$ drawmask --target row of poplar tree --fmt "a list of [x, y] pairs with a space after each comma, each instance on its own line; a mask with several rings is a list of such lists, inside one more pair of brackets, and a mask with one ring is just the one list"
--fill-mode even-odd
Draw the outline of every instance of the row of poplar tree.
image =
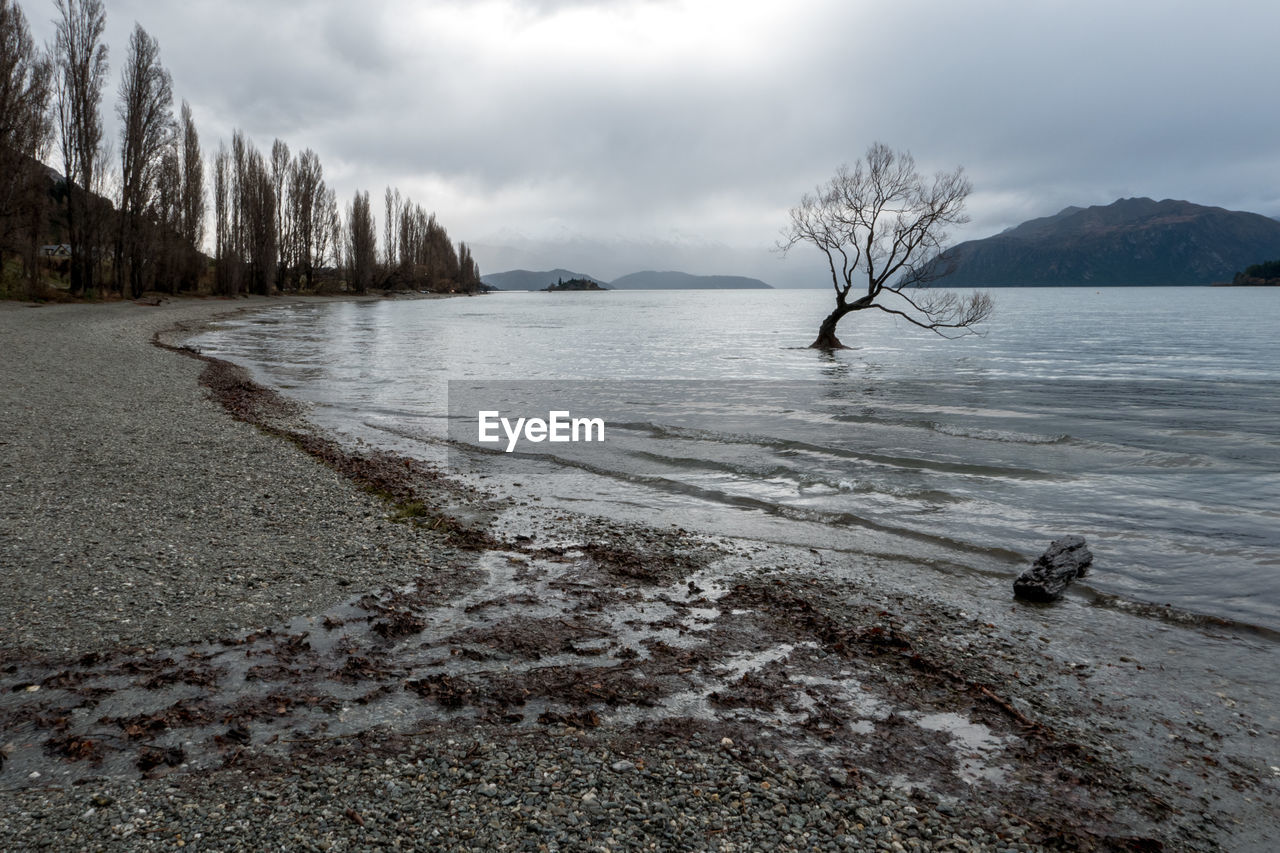
[[[103, 134], [102, 99], [108, 73], [108, 48], [103, 42], [105, 11], [102, 0], [55, 0], [55, 42], [45, 50], [36, 46], [16, 0], [0, 1], [0, 282], [19, 277], [28, 295], [38, 295], [47, 266], [45, 240], [70, 247], [65, 266], [72, 295], [114, 292], [128, 299], [146, 291], [210, 290], [227, 295], [293, 290], [403, 288], [471, 292], [480, 288], [479, 270], [465, 242], [455, 247], [437, 218], [390, 187], [386, 190], [381, 252], [376, 220], [368, 192], [357, 192], [341, 215], [335, 191], [326, 185], [318, 156], [309, 148], [296, 155], [278, 138], [266, 155], [237, 130], [228, 148], [222, 143], [212, 161], [212, 265], [204, 250], [208, 213], [205, 163], [190, 106], [184, 101], [174, 117], [172, 77], [161, 63], [158, 43], [140, 26], [134, 27], [121, 77], [115, 112], [120, 120], [119, 160], [115, 163]], [[50, 153], [61, 158], [61, 177], [39, 164]]]

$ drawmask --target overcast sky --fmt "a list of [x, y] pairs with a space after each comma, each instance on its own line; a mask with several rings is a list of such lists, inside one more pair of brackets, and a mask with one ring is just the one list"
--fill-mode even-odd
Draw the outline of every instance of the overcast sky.
[[[190, 101], [208, 156], [239, 126], [265, 151], [278, 136], [294, 149], [313, 148], [344, 205], [358, 187], [378, 198], [389, 183], [436, 213], [453, 238], [473, 243], [482, 272], [560, 266], [609, 279], [642, 267], [756, 276], [778, 286], [824, 284], [806, 253], [782, 259], [770, 252], [792, 203], [877, 140], [911, 152], [926, 171], [964, 166], [975, 186], [962, 239], [987, 236], [1026, 219], [1128, 196], [1170, 197], [1280, 217], [1280, 76], [1274, 55], [1280, 4], [1272, 0], [1058, 2], [751, 0], [459, 0], [453, 3], [394, 0], [106, 0], [112, 68], [104, 111], [115, 136], [114, 105], [130, 30], [136, 20], [158, 40], [178, 97]], [[19, 0], [39, 40], [52, 39], [52, 1]]]

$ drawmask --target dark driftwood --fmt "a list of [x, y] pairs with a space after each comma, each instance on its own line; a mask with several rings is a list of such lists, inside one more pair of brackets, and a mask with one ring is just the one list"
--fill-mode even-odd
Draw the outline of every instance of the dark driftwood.
[[1015, 597], [1030, 601], [1049, 602], [1057, 600], [1072, 581], [1086, 573], [1092, 561], [1092, 556], [1082, 536], [1070, 535], [1053, 541], [1045, 552], [1039, 557], [1031, 568], [1024, 572], [1014, 582]]

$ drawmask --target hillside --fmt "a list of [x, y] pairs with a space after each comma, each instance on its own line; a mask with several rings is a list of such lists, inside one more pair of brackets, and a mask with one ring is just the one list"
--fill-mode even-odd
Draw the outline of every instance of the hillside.
[[702, 276], [672, 271], [641, 271], [624, 276], [609, 283], [612, 288], [621, 290], [656, 289], [772, 289], [768, 284], [757, 279], [745, 277], [716, 275]]
[[604, 284], [603, 279], [564, 269], [559, 268], [549, 271], [531, 271], [522, 269], [483, 275], [482, 282], [502, 290], [520, 291], [525, 290], [544, 290], [559, 281], [582, 280], [594, 281], [598, 284]]
[[1280, 222], [1261, 215], [1167, 199], [1132, 198], [1089, 208], [1067, 207], [1054, 216], [1031, 220], [992, 237], [961, 243], [949, 253], [956, 267], [937, 283], [948, 286], [1099, 285], [1202, 285], [1230, 279], [1240, 269], [1280, 255]]

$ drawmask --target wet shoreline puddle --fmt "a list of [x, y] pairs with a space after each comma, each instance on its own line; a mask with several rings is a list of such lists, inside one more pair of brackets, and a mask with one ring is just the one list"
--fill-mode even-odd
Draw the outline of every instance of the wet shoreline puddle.
[[[473, 570], [479, 581], [469, 592], [442, 607], [422, 604], [416, 586], [356, 597], [324, 613], [231, 640], [182, 648], [87, 655], [72, 663], [6, 667], [0, 679], [7, 754], [2, 787], [74, 783], [100, 776], [153, 774], [218, 767], [244, 747], [280, 753], [312, 738], [344, 738], [379, 726], [404, 733], [426, 725], [481, 719], [525, 726], [556, 723], [625, 728], [668, 717], [746, 725], [835, 764], [842, 763], [830, 731], [841, 727], [849, 743], [868, 737], [887, 717], [914, 713], [872, 693], [850, 662], [825, 653], [817, 641], [779, 642], [760, 629], [758, 612], [723, 605], [732, 596], [732, 559], [714, 559], [693, 574], [660, 584], [613, 582], [583, 550], [569, 545], [519, 552], [480, 552]], [[915, 715], [920, 732], [947, 731], [956, 776], [968, 784], [999, 777], [988, 763], [999, 758], [1003, 741], [978, 722], [953, 714]], [[813, 723], [831, 707], [840, 707], [840, 722]], [[978, 748], [955, 732], [977, 732]]]

